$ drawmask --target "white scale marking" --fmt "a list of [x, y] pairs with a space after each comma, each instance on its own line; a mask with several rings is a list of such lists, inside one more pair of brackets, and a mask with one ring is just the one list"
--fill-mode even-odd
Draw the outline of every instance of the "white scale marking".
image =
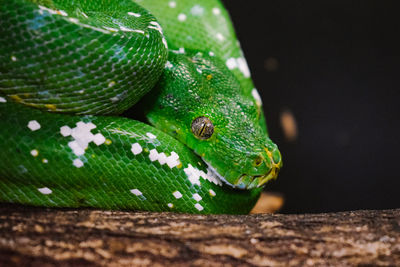
[[171, 168], [178, 166], [180, 163], [179, 159], [179, 155], [173, 151], [169, 157], [167, 157], [166, 161], [167, 165]]
[[63, 16], [68, 16], [68, 15], [65, 11], [61, 10], [60, 9], [57, 13]]
[[138, 30], [136, 29], [132, 31], [135, 32], [142, 34], [144, 34], [146, 33], [142, 30]]
[[78, 24], [79, 22], [80, 21], [76, 18], [68, 18], [69, 21], [73, 23]]
[[153, 134], [149, 132], [147, 132], [146, 135], [151, 139], [156, 139], [156, 136]]
[[215, 8], [212, 9], [212, 13], [215, 15], [220, 15], [221, 11], [220, 9], [215, 7]]
[[137, 189], [134, 189], [130, 190], [131, 193], [137, 196], [139, 196], [143, 195], [141, 191]]
[[198, 202], [203, 199], [202, 198], [198, 193], [196, 193], [192, 195], [193, 199], [194, 199]]
[[131, 150], [134, 155], [136, 155], [140, 154], [143, 150], [140, 144], [138, 143], [134, 143], [133, 145], [132, 143]]
[[239, 69], [246, 78], [250, 77], [250, 71], [247, 64], [246, 59], [245, 61], [244, 57], [234, 58], [233, 57], [228, 59], [227, 58], [226, 65], [230, 70], [237, 68]]
[[220, 41], [224, 41], [225, 39], [225, 38], [221, 33], [217, 33], [216, 36], [216, 38]]
[[138, 17], [142, 16], [140, 15], [142, 14], [131, 12], [126, 13], [131, 16]]
[[176, 191], [172, 193], [173, 195], [176, 199], [180, 199], [182, 196], [182, 194], [178, 191]]
[[87, 146], [83, 144], [85, 143], [89, 143], [93, 139], [92, 134], [90, 131], [97, 127], [92, 123], [85, 123], [81, 121], [77, 123], [76, 122], [76, 127], [71, 129], [71, 128], [67, 126], [63, 126], [60, 128], [60, 132], [63, 136], [67, 136], [71, 135], [77, 142], [81, 143], [83, 147]]
[[93, 142], [98, 146], [102, 144], [107, 140], [105, 138], [102, 134], [98, 133], [94, 135]]
[[61, 10], [55, 10], [45, 7], [41, 5], [38, 5], [39, 9], [44, 10], [50, 13], [51, 14], [55, 14], [64, 16], [68, 16], [68, 15], [65, 11]]
[[162, 165], [167, 164], [171, 169], [179, 165], [180, 163], [179, 159], [179, 155], [176, 152], [172, 151], [170, 155], [171, 156], [166, 156], [166, 154], [164, 152], [158, 153], [156, 149], [151, 149], [150, 152], [149, 157], [152, 162], [157, 161]]
[[195, 206], [196, 209], [200, 211], [202, 211], [204, 209], [203, 206], [198, 203], [196, 203]]
[[166, 40], [164, 36], [162, 28], [159, 23], [155, 21], [151, 21], [149, 26], [147, 27], [150, 29], [154, 29], [158, 31], [160, 32], [158, 33], [160, 33], [162, 37], [162, 41], [165, 47], [168, 49], [167, 41]]
[[37, 190], [41, 193], [45, 195], [51, 194], [52, 192], [52, 190], [46, 187], [42, 187], [44, 188], [38, 188]]
[[189, 180], [192, 184], [196, 184], [200, 186], [201, 185], [199, 180], [200, 176], [200, 171], [196, 168], [194, 168], [190, 163], [187, 168], [184, 169], [185, 174], [187, 175]]
[[253, 88], [252, 92], [251, 92], [254, 99], [255, 99], [257, 106], [261, 106], [262, 104], [262, 100], [256, 88]]
[[129, 28], [128, 28], [124, 26], [120, 26], [120, 30], [127, 32], [132, 32], [136, 30]]
[[110, 101], [114, 103], [120, 100], [118, 97], [113, 97], [109, 99], [112, 100]]
[[185, 53], [185, 49], [181, 47], [182, 48], [180, 48], [177, 50], [171, 50], [173, 53], [178, 54], [184, 54]]
[[196, 5], [192, 7], [190, 11], [192, 15], [193, 14], [195, 16], [199, 16], [203, 15], [204, 11], [204, 8], [203, 7], [199, 5]]
[[235, 58], [229, 58], [226, 62], [226, 66], [231, 70], [237, 67], [237, 63]]
[[165, 68], [170, 69], [174, 66], [173, 65], [170, 61], [167, 61], [165, 65]]
[[186, 20], [187, 16], [185, 14], [181, 13], [178, 15], [178, 20], [182, 22]]
[[6, 103], [7, 101], [5, 98], [1, 97], [0, 98], [0, 103]]
[[183, 169], [188, 178], [191, 183], [194, 184], [201, 185], [200, 181], [200, 177], [213, 183], [217, 185], [222, 185], [222, 183], [215, 173], [209, 168], [208, 167], [207, 174], [205, 172], [198, 169], [189, 164], [187, 168]]
[[67, 126], [63, 126], [60, 128], [60, 132], [64, 137], [71, 136], [75, 139], [67, 144], [73, 151], [76, 156], [80, 156], [84, 154], [86, 149], [87, 149], [90, 142], [94, 142], [98, 146], [104, 143], [106, 139], [101, 133], [93, 134], [91, 130], [97, 127], [91, 122], [87, 123], [81, 122], [76, 123], [76, 127], [71, 129], [71, 128]]
[[82, 16], [84, 16], [85, 18], [89, 18], [88, 17], [84, 12], [80, 12]]
[[176, 7], [176, 2], [175, 1], [171, 1], [170, 3], [169, 1], [169, 7], [174, 8]]
[[211, 189], [210, 188], [209, 193], [211, 196], [216, 196], [216, 193]]
[[84, 164], [80, 159], [76, 159], [73, 161], [73, 165], [78, 168], [82, 167]]
[[244, 77], [249, 78], [250, 76], [250, 71], [248, 67], [247, 63], [244, 57], [241, 57], [237, 59], [238, 66], [239, 70], [243, 73]]
[[33, 120], [29, 121], [29, 122], [27, 126], [31, 131], [35, 131], [41, 128], [41, 126], [36, 120]]

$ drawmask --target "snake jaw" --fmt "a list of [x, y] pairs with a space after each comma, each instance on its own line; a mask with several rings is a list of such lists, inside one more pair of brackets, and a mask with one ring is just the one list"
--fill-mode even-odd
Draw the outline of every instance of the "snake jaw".
[[276, 179], [280, 169], [279, 166], [274, 166], [268, 173], [264, 175], [260, 175], [252, 176], [246, 174], [242, 174], [237, 180], [235, 183], [231, 183], [224, 177], [220, 174], [218, 172], [212, 165], [205, 161], [205, 162], [208, 166], [208, 170], [214, 174], [214, 176], [218, 178], [224, 184], [232, 188], [244, 190], [250, 190], [252, 189], [261, 187], [271, 180]]
[[274, 168], [266, 175], [260, 176], [255, 178], [255, 180], [257, 183], [256, 187], [260, 187], [265, 185], [265, 184], [271, 180], [275, 180], [276, 179], [280, 169]]
[[234, 186], [238, 188], [250, 190], [251, 189], [258, 188], [263, 186], [269, 181], [277, 178], [277, 173], [278, 175], [279, 170], [275, 168], [273, 168], [265, 175], [252, 176], [245, 174], [242, 175], [235, 184]]

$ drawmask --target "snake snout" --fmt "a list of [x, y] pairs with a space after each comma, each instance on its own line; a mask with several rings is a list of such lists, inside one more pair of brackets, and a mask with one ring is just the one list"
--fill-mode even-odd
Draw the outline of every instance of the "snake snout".
[[259, 183], [258, 183], [257, 187], [259, 187], [263, 185], [267, 182], [272, 179], [276, 179], [279, 172], [282, 166], [282, 159], [281, 154], [276, 145], [275, 145], [271, 147], [265, 147], [264, 150], [266, 154], [268, 157], [270, 164], [270, 170], [267, 174], [263, 176], [258, 178]]
[[279, 151], [276, 146], [271, 147], [265, 147], [263, 151], [256, 156], [253, 160], [252, 165], [253, 165], [249, 172], [241, 175], [238, 179], [236, 183], [234, 183], [235, 187], [243, 189], [250, 189], [263, 186], [269, 181], [273, 179], [276, 179], [280, 169], [282, 166], [282, 162], [281, 155]]

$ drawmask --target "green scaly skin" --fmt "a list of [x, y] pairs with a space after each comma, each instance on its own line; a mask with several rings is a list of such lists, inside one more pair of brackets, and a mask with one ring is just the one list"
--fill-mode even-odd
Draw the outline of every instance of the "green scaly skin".
[[[63, 1], [45, 1], [1, 0], [0, 6], [0, 201], [50, 207], [93, 207], [105, 209], [119, 209], [200, 213], [219, 213], [246, 214], [252, 209], [265, 183], [275, 178], [282, 164], [280, 154], [276, 146], [268, 137], [260, 100], [249, 76], [248, 70], [227, 13], [219, 1], [209, 0], [196, 3], [192, 1], [140, 1], [136, 4], [130, 0], [113, 1], [97, 0]], [[209, 139], [199, 139], [190, 131], [193, 120], [202, 116], [208, 117], [214, 125], [214, 133]], [[151, 125], [131, 119], [115, 116], [129, 109], [129, 114], [144, 114]], [[141, 99], [140, 105], [134, 105]]]

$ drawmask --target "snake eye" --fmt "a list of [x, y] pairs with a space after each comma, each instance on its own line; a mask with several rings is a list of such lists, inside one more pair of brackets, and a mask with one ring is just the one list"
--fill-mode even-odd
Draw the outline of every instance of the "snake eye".
[[202, 139], [207, 139], [211, 137], [214, 131], [214, 126], [209, 118], [202, 116], [203, 117], [199, 117], [193, 120], [191, 127], [191, 129], [193, 133], [197, 138]]

